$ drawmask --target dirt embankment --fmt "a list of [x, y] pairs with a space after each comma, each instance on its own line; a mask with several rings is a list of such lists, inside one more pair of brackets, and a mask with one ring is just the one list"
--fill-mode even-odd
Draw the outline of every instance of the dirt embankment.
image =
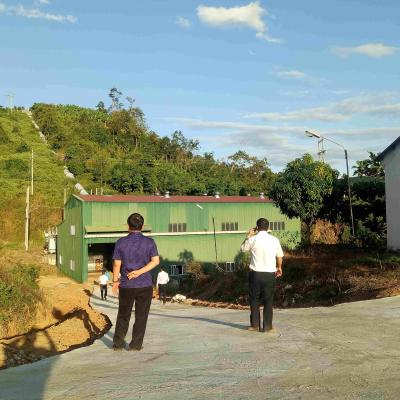
[[[52, 355], [65, 352], [81, 346], [89, 344], [102, 335], [110, 328], [110, 322], [108, 318], [92, 309], [89, 302], [93, 286], [79, 284], [65, 277], [53, 274], [40, 277], [39, 283], [44, 295], [45, 301], [39, 306], [35, 320], [30, 330], [8, 338], [0, 338], [0, 369], [23, 364], [33, 362]], [[22, 314], [19, 318], [25, 318]]]
[[[309, 254], [297, 252], [288, 252], [285, 256], [283, 268], [283, 277], [277, 281], [275, 297], [275, 306], [282, 308], [296, 307], [330, 306], [339, 303], [372, 299], [400, 295], [400, 256], [395, 254], [378, 254], [355, 249], [344, 249], [334, 246], [314, 247]], [[189, 300], [190, 304], [198, 306], [244, 309], [248, 304], [248, 295], [247, 270], [243, 270], [232, 273], [220, 273], [205, 277], [197, 282], [186, 295], [193, 300]]]

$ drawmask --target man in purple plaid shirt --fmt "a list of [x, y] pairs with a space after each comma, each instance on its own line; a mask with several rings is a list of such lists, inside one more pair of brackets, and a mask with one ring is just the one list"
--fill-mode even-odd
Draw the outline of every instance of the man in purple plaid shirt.
[[113, 293], [116, 294], [119, 290], [119, 306], [114, 336], [113, 340], [114, 346], [114, 350], [122, 350], [125, 346], [125, 337], [128, 331], [131, 314], [134, 303], [135, 305], [135, 320], [132, 331], [132, 339], [127, 350], [141, 350], [153, 293], [152, 277], [150, 271], [159, 264], [159, 259], [157, 247], [153, 239], [145, 236], [141, 232], [144, 222], [143, 217], [137, 213], [129, 215], [127, 222], [129, 227], [129, 234], [117, 241], [114, 249], [113, 260]]

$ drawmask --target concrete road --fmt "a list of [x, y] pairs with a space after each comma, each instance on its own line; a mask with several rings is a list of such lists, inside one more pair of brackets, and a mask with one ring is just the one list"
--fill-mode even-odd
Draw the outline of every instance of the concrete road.
[[[115, 352], [111, 351], [113, 329], [91, 346], [46, 359], [36, 363], [0, 371], [0, 399], [8, 400], [61, 399], [148, 399], [167, 400], [172, 399], [347, 399], [400, 399], [400, 296], [378, 300], [359, 302], [327, 308], [276, 310], [275, 323], [279, 333], [274, 336], [245, 330], [249, 319], [248, 312], [242, 311], [169, 305], [163, 306], [156, 303], [152, 306], [144, 348], [141, 352]], [[92, 299], [92, 305], [115, 321], [117, 306], [117, 300], [111, 297], [107, 303], [100, 301], [96, 292]]]

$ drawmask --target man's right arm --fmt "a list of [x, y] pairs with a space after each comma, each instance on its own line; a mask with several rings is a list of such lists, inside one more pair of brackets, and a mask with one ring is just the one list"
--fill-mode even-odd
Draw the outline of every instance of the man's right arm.
[[280, 243], [278, 239], [277, 241], [276, 260], [277, 267], [276, 276], [277, 277], [281, 277], [283, 272], [282, 271], [283, 258], [284, 254]]
[[276, 277], [281, 277], [282, 275], [282, 269], [283, 257], [276, 257], [277, 266]]
[[254, 242], [250, 239], [253, 237], [254, 237], [255, 233], [254, 229], [250, 229], [247, 234], [247, 235], [246, 239], [242, 243], [240, 248], [241, 252], [247, 252], [251, 250], [253, 243]]

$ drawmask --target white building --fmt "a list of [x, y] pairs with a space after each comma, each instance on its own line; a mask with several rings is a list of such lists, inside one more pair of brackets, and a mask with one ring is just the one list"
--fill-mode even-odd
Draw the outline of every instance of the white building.
[[395, 141], [382, 152], [379, 157], [383, 164], [385, 169], [385, 189], [386, 201], [387, 231], [387, 245], [389, 249], [396, 250], [400, 250], [400, 136]]

